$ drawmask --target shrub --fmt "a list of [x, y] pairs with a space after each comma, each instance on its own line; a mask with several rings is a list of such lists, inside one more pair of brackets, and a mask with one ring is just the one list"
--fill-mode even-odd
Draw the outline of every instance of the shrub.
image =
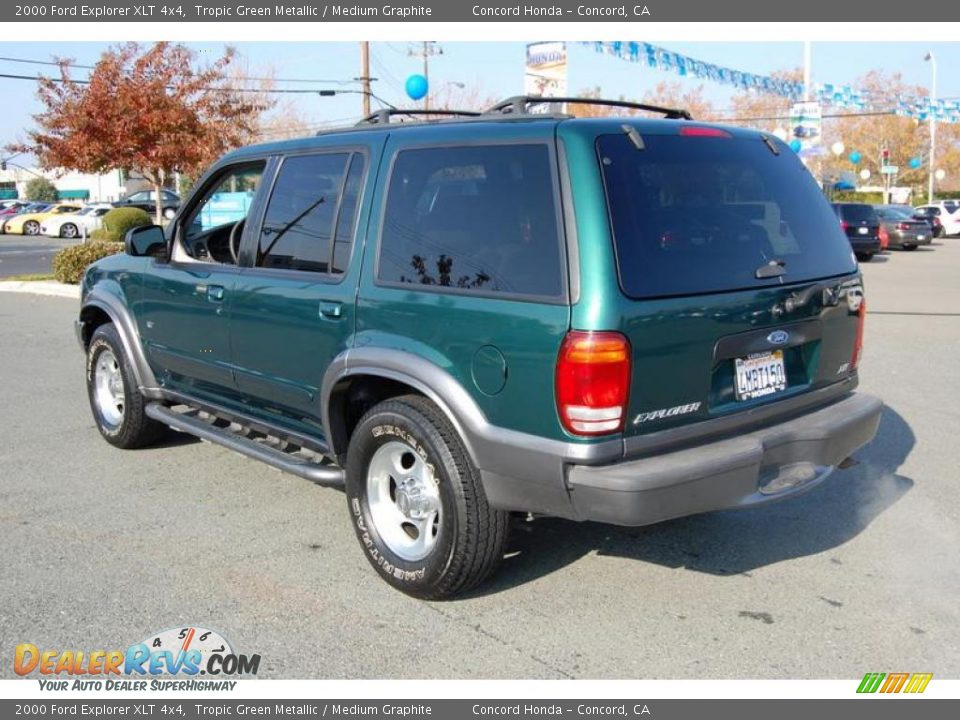
[[56, 280], [63, 283], [76, 284], [80, 282], [84, 271], [90, 264], [100, 259], [117, 253], [123, 250], [123, 244], [118, 242], [91, 241], [86, 243], [70, 246], [62, 250], [55, 255], [52, 263], [54, 276]]
[[152, 224], [151, 216], [146, 212], [138, 208], [116, 208], [103, 215], [102, 227], [91, 234], [91, 239], [98, 240], [124, 241], [127, 231], [133, 228]]
[[30, 178], [26, 185], [24, 196], [26, 200], [36, 201], [56, 202], [59, 198], [58, 192], [54, 184], [48, 179], [41, 177]]

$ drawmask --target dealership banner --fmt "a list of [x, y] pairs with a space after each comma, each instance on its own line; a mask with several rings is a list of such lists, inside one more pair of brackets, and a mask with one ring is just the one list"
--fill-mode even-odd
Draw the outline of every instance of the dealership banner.
[[167, 720], [171, 718], [236, 718], [241, 717], [280, 718], [293, 717], [338, 720], [342, 718], [371, 717], [405, 720], [412, 718], [498, 720], [565, 717], [592, 720], [614, 720], [618, 718], [669, 720], [685, 720], [708, 717], [714, 720], [808, 720], [815, 717], [880, 720], [937, 720], [956, 716], [958, 702], [948, 700], [913, 701], [908, 711], [900, 702], [874, 702], [858, 700], [664, 700], [611, 699], [607, 700], [474, 699], [412, 700], [407, 699], [271, 700], [232, 700], [180, 698], [172, 699], [151, 698], [134, 700], [38, 700], [25, 703], [9, 700], [0, 701], [0, 717], [20, 716], [109, 718], [134, 716]]
[[27, 4], [3, 4], [0, 8], [0, 21], [7, 22], [343, 22], [617, 22], [807, 22], [821, 20], [834, 22], [901, 21], [943, 23], [960, 19], [960, 3], [947, 3], [942, 0], [915, 0], [906, 6], [892, 0], [848, 0], [844, 3], [816, 0], [800, 3], [772, 3], [767, 0], [730, 0], [721, 4], [710, 0], [558, 0], [534, 2], [459, 0], [350, 0], [343, 2], [252, 0], [194, 0], [154, 3], [129, 0], [35, 0]]

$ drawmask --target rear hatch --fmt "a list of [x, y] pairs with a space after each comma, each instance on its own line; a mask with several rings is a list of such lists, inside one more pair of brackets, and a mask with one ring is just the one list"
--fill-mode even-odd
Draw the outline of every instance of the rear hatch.
[[837, 207], [841, 227], [847, 236], [852, 246], [875, 244], [879, 237], [879, 218], [876, 212], [869, 204], [842, 204]]
[[641, 141], [625, 132], [598, 135], [596, 145], [605, 187], [621, 291], [620, 330], [631, 343], [632, 360], [630, 390], [624, 432], [628, 437], [780, 403], [791, 398], [851, 379], [860, 328], [862, 291], [855, 258], [827, 201], [793, 151], [779, 141], [756, 134], [666, 123], [662, 132], [652, 133], [644, 126]]

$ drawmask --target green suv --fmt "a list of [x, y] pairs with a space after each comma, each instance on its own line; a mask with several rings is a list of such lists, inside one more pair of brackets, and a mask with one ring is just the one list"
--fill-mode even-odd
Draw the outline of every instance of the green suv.
[[383, 111], [348, 129], [236, 150], [211, 167], [167, 228], [137, 228], [126, 237], [126, 253], [98, 261], [85, 272], [77, 331], [87, 357], [86, 378], [93, 415], [106, 441], [129, 449], [153, 442], [169, 427], [212, 441], [319, 484], [345, 487], [348, 512], [366, 558], [388, 583], [413, 596], [438, 599], [466, 590], [490, 576], [505, 552], [509, 514], [519, 512], [632, 526], [778, 500], [814, 487], [877, 432], [882, 402], [855, 392], [866, 308], [856, 260], [817, 184], [787, 145], [765, 133], [694, 123], [684, 111], [604, 101], [667, 116], [579, 119], [550, 111], [537, 97], [518, 97], [480, 113]]

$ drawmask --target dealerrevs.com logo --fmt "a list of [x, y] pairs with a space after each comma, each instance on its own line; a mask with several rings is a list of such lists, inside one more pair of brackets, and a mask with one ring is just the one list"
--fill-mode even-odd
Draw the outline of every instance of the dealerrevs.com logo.
[[14, 654], [14, 672], [21, 677], [37, 676], [42, 690], [232, 690], [237, 682], [225, 677], [256, 676], [262, 656], [238, 654], [224, 637], [215, 631], [199, 627], [169, 628], [123, 650], [41, 648], [31, 643], [23, 643], [16, 646]]

